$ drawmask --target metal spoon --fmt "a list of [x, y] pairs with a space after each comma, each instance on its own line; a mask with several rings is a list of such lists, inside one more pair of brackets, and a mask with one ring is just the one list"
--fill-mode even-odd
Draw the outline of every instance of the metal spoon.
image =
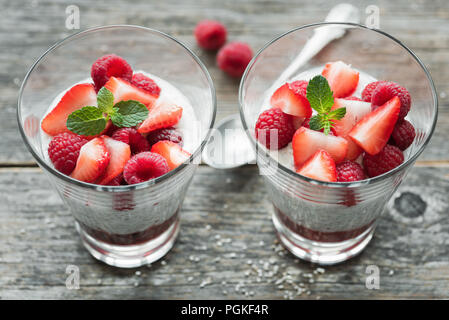
[[[202, 156], [202, 160], [210, 166], [219, 169], [228, 169], [238, 167], [255, 161], [256, 155], [246, 134], [241, 123], [239, 114], [232, 114], [219, 122], [210, 138], [205, 146]], [[273, 84], [272, 89], [276, 88], [290, 78], [300, 67], [306, 63], [332, 41], [342, 37], [346, 32], [345, 28], [328, 27], [324, 26], [315, 30], [314, 34], [308, 41], [300, 53], [289, 66]], [[360, 21], [359, 10], [351, 4], [343, 3], [333, 7], [328, 14], [325, 20], [327, 22], [346, 22], [357, 23]]]

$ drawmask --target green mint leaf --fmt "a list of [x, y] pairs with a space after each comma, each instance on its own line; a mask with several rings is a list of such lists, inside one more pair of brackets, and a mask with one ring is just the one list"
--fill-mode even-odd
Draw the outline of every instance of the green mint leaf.
[[68, 130], [74, 133], [81, 135], [89, 136], [96, 135], [102, 132], [105, 128], [107, 120], [104, 116], [102, 111], [98, 108], [93, 106], [87, 106], [75, 111], [69, 115], [66, 123]]
[[310, 119], [309, 124], [310, 129], [318, 131], [322, 129], [325, 121], [324, 116], [320, 114], [317, 114]]
[[113, 113], [110, 117], [112, 123], [118, 127], [127, 127], [124, 124], [124, 118], [121, 114], [117, 112], [118, 113]]
[[346, 112], [346, 108], [345, 107], [341, 107], [343, 108], [340, 108], [333, 110], [328, 114], [329, 118], [330, 119], [335, 120], [339, 120], [343, 118], [345, 116]]
[[121, 116], [112, 116], [111, 114], [111, 119], [114, 124], [120, 127], [131, 127], [135, 126], [139, 124], [147, 118], [148, 114], [148, 110], [145, 105], [137, 101], [133, 100], [129, 100], [125, 101], [121, 101], [115, 104], [114, 107]]
[[98, 107], [103, 113], [107, 113], [109, 114], [113, 113], [113, 107], [114, 97], [111, 91], [110, 91], [104, 87], [102, 87], [99, 91], [97, 95], [97, 101]]
[[323, 123], [324, 134], [327, 135], [330, 133], [331, 125], [331, 121], [327, 120]]
[[325, 77], [318, 75], [311, 79], [308, 84], [306, 94], [307, 98], [310, 103], [311, 107], [315, 110], [320, 114], [324, 113], [328, 113], [331, 109], [334, 103], [333, 94], [327, 81]]

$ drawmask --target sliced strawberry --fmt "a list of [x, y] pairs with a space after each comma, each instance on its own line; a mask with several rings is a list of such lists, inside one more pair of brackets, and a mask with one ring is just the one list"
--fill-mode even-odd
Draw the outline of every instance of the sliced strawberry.
[[138, 132], [143, 133], [151, 132], [151, 131], [176, 125], [181, 118], [183, 109], [179, 106], [169, 103], [164, 102], [156, 105], [151, 109], [146, 120], [138, 127]]
[[363, 149], [356, 144], [349, 136], [347, 136], [343, 137], [347, 140], [348, 144], [348, 151], [346, 157], [346, 159], [353, 161], [357, 159], [363, 152]]
[[131, 100], [135, 100], [140, 102], [145, 105], [149, 109], [151, 109], [155, 102], [157, 97], [144, 90], [137, 87], [133, 85], [127, 81], [116, 77], [111, 77], [108, 82], [103, 86], [113, 93], [114, 97], [114, 103], [121, 101]]
[[294, 160], [296, 167], [298, 168], [314, 154], [321, 149], [327, 151], [332, 157], [336, 163], [343, 161], [347, 153], [348, 147], [347, 141], [341, 137], [330, 135], [326, 135], [322, 132], [316, 131], [303, 127], [302, 127], [296, 131], [293, 137], [292, 144]]
[[358, 85], [359, 79], [359, 72], [356, 71], [350, 68], [350, 66], [341, 61], [338, 61], [326, 64], [321, 74], [327, 79], [332, 91], [335, 98], [341, 98], [349, 96], [355, 91]]
[[369, 154], [374, 155], [380, 152], [387, 143], [397, 121], [400, 110], [401, 103], [398, 97], [393, 97], [393, 98], [367, 115], [355, 125], [353, 129], [349, 133], [349, 137], [352, 139]]
[[342, 119], [338, 120], [333, 120], [333, 128], [336, 135], [341, 136], [346, 136], [349, 132], [355, 125], [358, 122], [366, 115], [371, 112], [371, 103], [361, 101], [340, 99], [335, 99], [334, 105], [332, 106], [332, 110], [344, 107], [346, 108], [346, 114]]
[[298, 117], [309, 118], [312, 114], [312, 110], [309, 102], [306, 97], [307, 82], [304, 81], [305, 85], [295, 85], [296, 81], [290, 84], [286, 83], [275, 91], [272, 96], [270, 100], [270, 104], [274, 107], [278, 107], [285, 113]]
[[330, 182], [337, 182], [337, 175], [336, 166], [335, 162], [329, 153], [323, 150], [318, 150], [306, 161], [302, 167], [297, 170], [296, 172], [302, 175], [313, 179]]
[[129, 145], [125, 143], [111, 138], [107, 136], [102, 136], [102, 138], [110, 155], [110, 160], [105, 172], [98, 180], [97, 183], [101, 185], [106, 185], [110, 183], [113, 179], [122, 174], [125, 165], [131, 156], [131, 150]]
[[81, 147], [78, 159], [74, 170], [71, 175], [72, 178], [82, 181], [91, 183], [95, 181], [105, 172], [108, 165], [111, 157], [109, 153], [103, 138], [98, 137], [91, 140], [87, 143]]
[[86, 84], [79, 84], [74, 86], [65, 93], [62, 98], [53, 110], [45, 116], [45, 117], [42, 121], [41, 126], [42, 130], [48, 134], [53, 136], [65, 132], [69, 132], [66, 126], [68, 116], [73, 112], [86, 106], [96, 106], [96, 93], [92, 84], [84, 83]]
[[171, 171], [183, 163], [188, 160], [191, 155], [190, 153], [184, 150], [176, 143], [167, 140], [163, 140], [158, 142], [152, 146], [151, 152], [156, 153], [160, 155], [165, 158]]

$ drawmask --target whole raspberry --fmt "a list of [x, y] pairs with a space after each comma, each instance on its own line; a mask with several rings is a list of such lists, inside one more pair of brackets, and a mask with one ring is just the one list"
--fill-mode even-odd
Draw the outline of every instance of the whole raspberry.
[[410, 109], [411, 105], [411, 98], [409, 92], [404, 88], [397, 84], [393, 82], [385, 82], [379, 84], [374, 90], [372, 94], [371, 102], [374, 109], [382, 105], [391, 99], [395, 96], [398, 96], [401, 102], [400, 112], [399, 113], [398, 120], [402, 120], [406, 116]]
[[143, 152], [133, 156], [126, 164], [124, 168], [123, 174], [125, 181], [129, 184], [134, 184], [143, 182], [152, 179], [156, 178], [168, 172], [169, 168], [166, 160], [160, 155], [155, 153], [149, 152]]
[[230, 75], [234, 77], [240, 77], [244, 72], [248, 64], [251, 60], [253, 55], [251, 48], [245, 43], [241, 42], [231, 42], [220, 49], [217, 56], [217, 63], [220, 69], [224, 71]]
[[156, 97], [159, 97], [161, 89], [160, 88], [152, 79], [141, 73], [134, 73], [132, 77], [131, 84], [148, 92]]
[[130, 145], [132, 154], [136, 154], [142, 152], [150, 150], [150, 146], [148, 142], [145, 137], [140, 134], [136, 129], [132, 128], [119, 128], [113, 133], [111, 137], [116, 140], [126, 143]]
[[402, 151], [398, 147], [387, 144], [378, 154], [374, 155], [370, 155], [366, 152], [363, 159], [363, 164], [368, 175], [368, 176], [373, 177], [380, 175], [389, 171], [400, 165], [404, 161], [404, 157]]
[[198, 23], [194, 31], [195, 36], [198, 44], [201, 48], [209, 50], [216, 50], [223, 46], [226, 41], [227, 33], [226, 27], [217, 21], [209, 20], [205, 20]]
[[357, 163], [352, 161], [346, 160], [336, 165], [337, 175], [337, 181], [340, 182], [351, 182], [355, 181], [364, 180], [366, 177], [363, 169], [360, 164]]
[[51, 141], [48, 148], [48, 153], [51, 160], [57, 170], [67, 175], [70, 175], [74, 169], [78, 158], [81, 147], [89, 141], [85, 138], [81, 136], [71, 133], [62, 133], [55, 136]]
[[394, 143], [394, 144], [402, 150], [406, 149], [412, 144], [416, 134], [413, 125], [408, 121], [404, 119], [403, 121], [396, 123], [396, 124], [391, 135], [391, 139]]
[[166, 140], [171, 141], [178, 144], [182, 147], [183, 143], [182, 139], [182, 135], [177, 130], [172, 127], [168, 128], [164, 128], [153, 131], [148, 134], [147, 139], [149, 143], [151, 146], [155, 144], [159, 141]]
[[367, 85], [366, 86], [362, 92], [362, 100], [366, 102], [371, 102], [372, 96], [373, 91], [376, 89], [377, 85], [381, 83], [385, 83], [387, 81], [374, 81], [376, 82], [372, 82]]
[[[295, 133], [292, 116], [284, 113], [280, 108], [273, 108], [266, 110], [260, 114], [255, 127], [255, 135], [258, 140], [269, 149], [273, 149], [274, 150], [283, 148], [292, 141], [293, 134]], [[277, 141], [273, 140], [277, 137]]]
[[132, 80], [133, 71], [130, 65], [121, 57], [114, 54], [108, 54], [96, 60], [93, 64], [91, 70], [91, 76], [94, 82], [95, 88], [97, 92], [101, 89], [104, 85], [112, 76], [121, 78], [129, 82]]
[[107, 185], [111, 186], [115, 186], [126, 185], [126, 181], [124, 180], [123, 173], [120, 174], [110, 181]]
[[305, 97], [306, 97], [306, 93], [308, 84], [308, 81], [302, 80], [299, 80], [289, 83], [289, 87], [293, 90], [295, 91], [295, 93], [302, 95]]

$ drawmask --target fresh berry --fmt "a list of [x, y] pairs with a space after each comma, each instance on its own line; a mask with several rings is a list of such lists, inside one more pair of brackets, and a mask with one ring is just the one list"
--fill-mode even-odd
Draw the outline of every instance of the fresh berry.
[[404, 150], [408, 148], [413, 142], [416, 134], [413, 125], [408, 121], [404, 119], [403, 121], [396, 123], [395, 127], [391, 135], [391, 139], [395, 142], [393, 143], [402, 150]]
[[152, 108], [157, 98], [152, 94], [131, 84], [131, 83], [125, 80], [114, 77], [111, 77], [104, 87], [111, 91], [114, 96], [114, 103], [121, 101], [131, 100], [135, 100], [145, 105], [148, 109]]
[[175, 128], [169, 127], [171, 128], [166, 128], [160, 129], [153, 131], [148, 134], [147, 139], [150, 145], [153, 145], [160, 141], [165, 140], [167, 140], [178, 144], [182, 147], [183, 143], [182, 136], [180, 132], [178, 132]]
[[291, 142], [295, 130], [293, 124], [293, 117], [285, 113], [284, 114], [280, 108], [273, 108], [266, 110], [260, 114], [255, 126], [255, 133], [257, 140], [269, 149], [277, 150], [284, 147]]
[[297, 168], [299, 168], [313, 155], [319, 150], [324, 150], [330, 154], [336, 163], [343, 161], [347, 153], [348, 145], [347, 141], [344, 138], [331, 135], [326, 135], [322, 132], [316, 131], [303, 127], [302, 127], [296, 131], [293, 137], [292, 145], [294, 161]]
[[367, 102], [353, 100], [341, 99], [335, 99], [334, 105], [332, 106], [332, 110], [344, 107], [346, 110], [345, 116], [339, 120], [333, 120], [333, 124], [334, 132], [339, 136], [346, 136], [355, 125], [366, 115], [371, 112], [371, 104]]
[[81, 136], [71, 133], [61, 133], [52, 138], [48, 148], [48, 153], [51, 160], [57, 170], [69, 176], [74, 169], [78, 158], [81, 147], [89, 141]]
[[182, 107], [176, 105], [171, 103], [163, 103], [158, 104], [151, 109], [147, 117], [141, 124], [138, 128], [138, 132], [143, 133], [147, 133], [158, 129], [170, 127], [176, 125], [182, 116]]
[[368, 175], [368, 176], [373, 177], [380, 175], [389, 171], [400, 165], [404, 161], [404, 157], [402, 151], [398, 147], [387, 144], [380, 152], [375, 155], [365, 154], [363, 160], [363, 164]]
[[131, 151], [129, 145], [120, 141], [118, 141], [107, 136], [102, 136], [102, 138], [110, 155], [110, 160], [105, 172], [98, 180], [97, 183], [101, 185], [106, 185], [110, 183], [113, 179], [122, 174], [125, 165], [131, 157]]
[[216, 50], [223, 46], [226, 41], [227, 35], [227, 31], [224, 25], [223, 25], [217, 21], [209, 20], [205, 20], [198, 23], [194, 31], [194, 35], [199, 46], [204, 49], [211, 50]]
[[121, 57], [114, 54], [110, 54], [102, 57], [96, 60], [93, 64], [91, 70], [91, 76], [94, 82], [97, 93], [109, 80], [112, 77], [118, 77], [128, 81], [131, 81], [133, 73], [131, 66]]
[[160, 155], [165, 158], [171, 171], [183, 163], [188, 160], [191, 155], [190, 153], [184, 150], [176, 143], [170, 141], [164, 140], [158, 142], [152, 146], [151, 151]]
[[350, 96], [348, 97], [343, 98], [346, 100], [360, 101], [364, 101], [360, 98], [355, 96]]
[[150, 180], [161, 176], [169, 171], [169, 168], [166, 160], [160, 155], [155, 153], [149, 152], [143, 152], [133, 156], [125, 165], [123, 174], [125, 181], [129, 184], [135, 184]]
[[348, 144], [348, 149], [346, 157], [346, 159], [353, 161], [357, 159], [363, 152], [363, 149], [352, 140], [349, 136], [347, 136], [343, 137], [347, 140]]
[[388, 141], [398, 119], [398, 115], [400, 110], [400, 101], [398, 97], [394, 97], [383, 105], [375, 110], [369, 113], [352, 128], [348, 135], [355, 142], [369, 154], [374, 155], [381, 151]]
[[150, 151], [150, 145], [145, 137], [140, 134], [136, 129], [132, 128], [120, 128], [113, 132], [111, 137], [116, 140], [127, 144], [130, 146], [132, 154], [136, 154], [141, 152]]
[[343, 98], [349, 96], [356, 90], [359, 80], [359, 72], [356, 71], [350, 68], [350, 66], [341, 61], [336, 61], [325, 65], [322, 75], [327, 79], [332, 91], [335, 98]]
[[96, 93], [92, 84], [79, 84], [74, 86], [66, 92], [53, 110], [44, 117], [41, 124], [42, 130], [48, 134], [53, 136], [65, 132], [70, 132], [67, 128], [66, 124], [68, 116], [73, 112], [86, 106], [96, 106], [97, 102]]
[[357, 163], [352, 161], [347, 160], [337, 164], [336, 168], [337, 172], [337, 181], [340, 182], [350, 182], [364, 180], [366, 177], [363, 169], [360, 164]]
[[308, 100], [307, 101], [306, 93], [308, 82], [306, 81], [297, 81], [290, 83], [286, 83], [275, 91], [272, 96], [270, 100], [270, 104], [274, 107], [280, 108], [283, 112], [297, 117], [310, 118], [312, 114], [312, 109]]
[[123, 173], [120, 174], [108, 182], [106, 185], [111, 186], [115, 186], [126, 185], [126, 181], [124, 180]]
[[366, 86], [362, 92], [362, 100], [366, 102], [370, 102], [371, 104], [372, 94], [375, 89], [376, 89], [377, 85], [381, 83], [385, 83], [387, 81], [374, 81], [376, 82], [372, 82], [367, 85]]
[[155, 81], [145, 75], [141, 73], [135, 73], [134, 75], [133, 73], [131, 84], [138, 88], [142, 89], [146, 91], [156, 97], [156, 98], [159, 97], [161, 89], [160, 88], [155, 82]]
[[81, 147], [79, 156], [74, 170], [71, 175], [72, 178], [82, 181], [90, 183], [94, 182], [105, 172], [110, 160], [110, 156], [103, 138], [97, 137], [85, 144]]
[[336, 182], [337, 178], [336, 167], [335, 162], [329, 153], [323, 150], [317, 150], [296, 172], [304, 176], [317, 180], [331, 182]]
[[382, 105], [391, 99], [396, 96], [400, 98], [400, 108], [399, 119], [402, 120], [408, 113], [410, 109], [411, 105], [411, 97], [409, 93], [406, 89], [399, 85], [393, 82], [385, 82], [379, 84], [375, 89], [372, 94], [372, 98], [371, 102], [374, 109]]
[[230, 75], [234, 77], [240, 77], [244, 72], [248, 64], [251, 60], [253, 55], [251, 48], [245, 43], [241, 42], [231, 42], [220, 49], [217, 55], [217, 63], [220, 69], [224, 71]]

